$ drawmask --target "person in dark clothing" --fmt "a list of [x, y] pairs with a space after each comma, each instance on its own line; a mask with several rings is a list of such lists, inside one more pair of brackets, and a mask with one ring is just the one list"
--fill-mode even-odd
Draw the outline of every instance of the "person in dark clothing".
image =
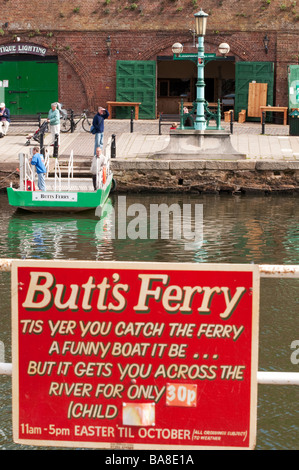
[[98, 111], [96, 115], [94, 116], [93, 120], [93, 124], [95, 136], [95, 141], [94, 154], [96, 154], [96, 150], [99, 146], [102, 150], [103, 148], [104, 124], [104, 120], [109, 117], [109, 113], [105, 108], [99, 107], [98, 106]]
[[36, 167], [36, 171], [38, 176], [38, 186], [39, 190], [44, 191], [46, 191], [45, 176], [46, 172], [47, 174], [47, 169], [45, 165], [44, 156], [40, 153], [39, 152], [39, 146], [38, 148], [37, 146], [33, 148], [33, 155], [31, 159], [30, 163]]
[[10, 111], [9, 109], [5, 107], [5, 103], [0, 103], [0, 138], [4, 137], [7, 133], [9, 127], [10, 119]]

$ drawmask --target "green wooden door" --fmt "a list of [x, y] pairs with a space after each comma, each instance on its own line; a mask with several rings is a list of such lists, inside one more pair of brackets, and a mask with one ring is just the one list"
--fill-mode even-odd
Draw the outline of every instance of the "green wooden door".
[[[235, 90], [235, 119], [237, 119], [239, 112], [243, 109], [248, 109], [248, 100], [249, 82], [255, 81], [258, 83], [268, 83], [267, 92], [267, 105], [273, 105], [274, 68], [274, 62], [237, 62], [236, 65]], [[258, 121], [260, 118], [247, 117], [247, 121]]]
[[289, 99], [289, 106], [290, 110], [293, 108], [299, 108], [299, 65], [289, 65], [288, 68], [288, 77]]
[[18, 75], [17, 62], [8, 62], [2, 61], [4, 62], [0, 62], [0, 79], [3, 81], [8, 81], [9, 86], [4, 89], [4, 100], [6, 107], [10, 109], [11, 114], [19, 114], [17, 111], [19, 107], [19, 87], [17, 79]]
[[[116, 101], [133, 102], [140, 102], [141, 104], [139, 108], [139, 119], [156, 119], [156, 61], [128, 61], [118, 60], [117, 65], [116, 90]], [[117, 118], [130, 118], [130, 108], [124, 107], [122, 108], [116, 108]]]
[[4, 61], [0, 62], [0, 80], [8, 80], [9, 85], [5, 90], [5, 102], [12, 115], [18, 115], [42, 113], [47, 113], [50, 108], [51, 102], [58, 100], [58, 62], [33, 60], [28, 61]]

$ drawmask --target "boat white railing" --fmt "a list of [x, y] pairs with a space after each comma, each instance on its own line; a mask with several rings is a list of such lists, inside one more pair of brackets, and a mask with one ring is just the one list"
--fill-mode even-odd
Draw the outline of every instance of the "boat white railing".
[[102, 189], [104, 187], [103, 178], [103, 167], [98, 168], [99, 164], [98, 159], [97, 161], [97, 182], [96, 180], [97, 187], [98, 189]]
[[[20, 153], [19, 155], [20, 185], [20, 190], [26, 191], [33, 190], [35, 182], [36, 174], [35, 169], [33, 169], [30, 162], [32, 155]], [[49, 154], [48, 149], [46, 149], [44, 159], [45, 159], [46, 173], [46, 177], [48, 177], [49, 171]], [[30, 189], [28, 187], [28, 182], [31, 182]]]
[[50, 165], [49, 152], [47, 147], [45, 150], [45, 155], [44, 155], [46, 170], [47, 170], [46, 173], [46, 178], [48, 178], [49, 172], [49, 163]]
[[106, 179], [107, 181], [109, 174], [110, 176], [110, 156], [109, 158], [106, 154], [104, 162], [104, 166], [106, 167]]
[[73, 179], [74, 167], [73, 154], [73, 150], [71, 150], [70, 156], [68, 164], [68, 190], [72, 189], [71, 188], [71, 180]]
[[106, 156], [109, 160], [110, 162], [111, 154], [111, 150], [112, 138], [111, 135], [108, 139], [107, 144], [105, 148], [105, 154]]
[[107, 181], [111, 171], [110, 169], [111, 155], [111, 151], [112, 139], [111, 135], [108, 139], [107, 144], [105, 148], [104, 166], [106, 169], [106, 183]]
[[[101, 159], [96, 159], [96, 180], [97, 188], [101, 189], [104, 188], [107, 183], [108, 177], [110, 173], [110, 160], [109, 151], [108, 154], [109, 155], [105, 154], [104, 158], [101, 164]], [[104, 172], [105, 170], [106, 178], [104, 182], [104, 179]]]
[[20, 186], [20, 190], [26, 191], [29, 190], [28, 187], [28, 182], [31, 182], [31, 191], [35, 182], [35, 172], [34, 172], [30, 163], [30, 157], [26, 154], [21, 153], [19, 154]]
[[[277, 372], [257, 371], [257, 380], [258, 384], [285, 385], [299, 385], [299, 372]], [[299, 279], [299, 265], [260, 265], [259, 268], [260, 278], [272, 278]], [[1, 347], [0, 349], [0, 375], [12, 375], [12, 363], [4, 363], [4, 346], [1, 353]], [[0, 259], [0, 272], [11, 272], [12, 259]], [[299, 339], [293, 342], [296, 343], [294, 347], [298, 348]], [[1, 346], [1, 340], [0, 345]]]
[[61, 191], [61, 170], [59, 164], [58, 158], [55, 159], [54, 176], [54, 191]]
[[101, 184], [101, 177], [100, 172], [101, 170], [99, 168], [99, 160], [100, 159], [96, 158], [96, 188], [99, 188], [100, 190]]

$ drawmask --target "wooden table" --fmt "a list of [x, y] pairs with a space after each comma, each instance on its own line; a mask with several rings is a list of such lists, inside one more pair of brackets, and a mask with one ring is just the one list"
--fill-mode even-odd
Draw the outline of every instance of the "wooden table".
[[109, 115], [108, 119], [111, 119], [112, 117], [112, 108], [114, 107], [121, 106], [134, 107], [135, 109], [135, 120], [138, 120], [139, 114], [139, 104], [140, 106], [141, 102], [121, 102], [111, 101], [107, 101], [107, 110], [108, 108]]
[[271, 112], [282, 112], [284, 116], [283, 117], [283, 125], [287, 125], [287, 115], [288, 107], [280, 107], [266, 106], [262, 106], [260, 107], [261, 117], [261, 123], [262, 121], [262, 112], [266, 112], [270, 111]]
[[[194, 102], [183, 102], [183, 106], [189, 109], [190, 108], [192, 108], [194, 104]], [[218, 102], [212, 102], [214, 103], [210, 102], [212, 103], [208, 103], [208, 106], [209, 108], [218, 109]], [[179, 112], [180, 112], [181, 104], [181, 102], [178, 103], [179, 108]]]
[[212, 108], [217, 110], [218, 108], [218, 102], [209, 102], [208, 104], [208, 108]]

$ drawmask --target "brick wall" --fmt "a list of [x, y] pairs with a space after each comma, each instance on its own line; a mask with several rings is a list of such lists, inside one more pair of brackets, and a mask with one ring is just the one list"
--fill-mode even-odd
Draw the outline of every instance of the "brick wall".
[[8, 31], [15, 31], [43, 30], [50, 31], [116, 31], [121, 29], [130, 30], [165, 30], [169, 31], [184, 28], [194, 27], [193, 14], [201, 8], [209, 15], [208, 29], [223, 31], [245, 31], [260, 30], [283, 31], [281, 30], [296, 31], [298, 27], [298, 7], [293, 0], [170, 0], [98, 0], [77, 0], [73, 1], [51, 0], [28, 0], [24, 9], [24, 0], [1, 0], [1, 20], [2, 24], [8, 23]]
[[[106, 101], [115, 99], [116, 85], [116, 60], [155, 60], [158, 55], [171, 55], [171, 45], [178, 41], [184, 43], [186, 52], [192, 45], [192, 38], [188, 30], [194, 28], [194, 13], [202, 7], [209, 15], [207, 36], [205, 40], [206, 52], [215, 52], [220, 42], [228, 42], [231, 47], [231, 53], [237, 60], [254, 61], [273, 61], [275, 65], [275, 103], [282, 105], [287, 104], [287, 64], [298, 64], [299, 39], [298, 30], [299, 21], [298, 8], [292, 0], [284, 0], [283, 6], [281, 0], [271, 0], [269, 4], [262, 0], [197, 0], [165, 0], [159, 1], [139, 0], [135, 2], [114, 0], [78, 0], [74, 2], [64, 2], [60, 0], [28, 1], [24, 13], [24, 3], [20, 0], [2, 0], [1, 5], [0, 36], [0, 45], [14, 41], [16, 35], [20, 36], [22, 41], [37, 43], [47, 47], [49, 53], [58, 55], [59, 71], [59, 98], [66, 106], [78, 111], [87, 108], [94, 111], [99, 104], [105, 105]], [[263, 43], [263, 38], [266, 32], [270, 38], [269, 53], [265, 54]], [[107, 55], [106, 39], [109, 34], [112, 40], [111, 57]]]

